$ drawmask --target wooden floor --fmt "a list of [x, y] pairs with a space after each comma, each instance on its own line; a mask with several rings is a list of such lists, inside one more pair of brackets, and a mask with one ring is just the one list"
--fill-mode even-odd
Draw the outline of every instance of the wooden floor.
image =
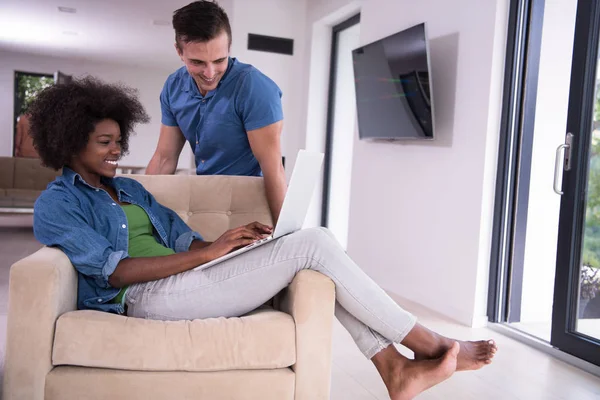
[[[426, 400], [517, 400], [600, 400], [600, 378], [593, 376], [526, 345], [488, 329], [473, 329], [462, 326], [417, 305], [395, 298], [399, 303], [419, 317], [422, 324], [445, 335], [461, 339], [482, 339], [493, 338], [498, 343], [499, 351], [493, 364], [478, 371], [457, 373], [447, 381], [420, 395], [417, 399]], [[331, 400], [388, 399], [386, 390], [373, 366], [357, 349], [348, 333], [336, 322], [334, 329], [333, 362]], [[0, 216], [0, 361], [3, 366], [7, 307], [8, 274], [10, 264], [42, 247], [34, 240], [31, 228], [23, 227]], [[406, 356], [411, 354], [401, 349]]]
[[[418, 396], [419, 400], [538, 400], [600, 400], [600, 378], [571, 366], [527, 345], [486, 328], [474, 329], [463, 326], [415, 304], [392, 295], [399, 304], [419, 317], [419, 322], [431, 329], [444, 335], [458, 339], [476, 340], [493, 338], [499, 346], [499, 350], [492, 364], [477, 371], [459, 372], [453, 375], [450, 379]], [[332, 400], [357, 399], [389, 399], [385, 388], [371, 362], [365, 359], [355, 347], [351, 338], [337, 321], [334, 329]], [[410, 352], [399, 347], [402, 353], [410, 357]]]

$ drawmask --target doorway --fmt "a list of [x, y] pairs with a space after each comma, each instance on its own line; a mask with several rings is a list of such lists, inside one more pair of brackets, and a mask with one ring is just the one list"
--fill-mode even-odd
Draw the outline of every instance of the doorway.
[[325, 152], [322, 221], [322, 226], [328, 227], [345, 249], [347, 244], [353, 145], [356, 133], [356, 106], [352, 51], [360, 46], [360, 13], [333, 27], [332, 32], [332, 45], [326, 139]]

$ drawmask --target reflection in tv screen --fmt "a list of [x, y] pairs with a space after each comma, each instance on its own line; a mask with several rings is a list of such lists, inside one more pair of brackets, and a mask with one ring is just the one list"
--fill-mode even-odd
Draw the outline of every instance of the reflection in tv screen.
[[389, 140], [410, 139], [434, 139], [433, 102], [431, 97], [429, 64], [425, 24], [421, 24], [357, 49], [353, 51], [353, 56], [356, 96], [359, 128], [359, 138], [364, 139], [385, 139]]

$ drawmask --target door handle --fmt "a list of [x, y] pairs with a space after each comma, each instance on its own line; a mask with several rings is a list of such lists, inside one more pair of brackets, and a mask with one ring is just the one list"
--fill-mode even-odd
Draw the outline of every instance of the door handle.
[[561, 159], [564, 157], [564, 152], [562, 151], [566, 149], [570, 146], [566, 144], [562, 144], [557, 147], [556, 152], [555, 164], [554, 173], [554, 179], [553, 188], [555, 192], [559, 195], [563, 195], [564, 193], [559, 186], [560, 183], [558, 181], [559, 173], [563, 164]]
[[556, 150], [555, 166], [554, 171], [554, 175], [553, 190], [559, 195], [563, 195], [564, 193], [561, 186], [561, 182], [558, 182], [559, 173], [562, 168], [565, 171], [569, 171], [571, 168], [571, 154], [573, 139], [573, 134], [569, 132], [566, 135], [565, 143], [558, 146]]

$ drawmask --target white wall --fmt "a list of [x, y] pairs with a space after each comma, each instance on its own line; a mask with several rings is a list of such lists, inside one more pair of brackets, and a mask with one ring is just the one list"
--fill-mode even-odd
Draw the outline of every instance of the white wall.
[[[160, 109], [159, 95], [165, 80], [172, 71], [128, 66], [91, 61], [65, 58], [58, 58], [14, 52], [0, 51], [0, 128], [0, 156], [12, 156], [13, 136], [14, 70], [18, 71], [53, 74], [56, 70], [76, 76], [92, 75], [108, 82], [122, 82], [139, 90], [139, 98], [151, 118], [151, 123], [139, 125], [135, 128], [136, 134], [132, 136], [130, 143], [130, 154], [124, 157], [122, 165], [145, 167], [153, 154], [158, 140], [161, 114]], [[179, 161], [179, 168], [190, 168], [191, 152], [187, 145]]]
[[[437, 141], [429, 143], [397, 144], [360, 142], [355, 135], [351, 193], [348, 252], [385, 289], [438, 311], [466, 324], [472, 324], [484, 315], [485, 307], [491, 220], [498, 133], [498, 121], [506, 28], [507, 0], [424, 0], [418, 1], [356, 0], [230, 0], [233, 35], [232, 55], [260, 69], [282, 87], [285, 118], [282, 151], [287, 158], [286, 171], [290, 172], [298, 148], [323, 149], [325, 126], [331, 27], [361, 10], [361, 44], [368, 43], [426, 20], [431, 41], [433, 91], [436, 115]], [[67, 73], [91, 72], [107, 79], [122, 79], [143, 91], [141, 95], [155, 124], [159, 123], [158, 95], [168, 71], [163, 73], [113, 67], [72, 60], [67, 69], [67, 61], [2, 53], [0, 57], [0, 90], [12, 93], [12, 69], [46, 72], [60, 69]], [[246, 50], [248, 32], [295, 39], [294, 56], [286, 56]], [[131, 146], [150, 150], [140, 165], [145, 165], [156, 143], [158, 128], [140, 132]], [[1, 94], [0, 126], [10, 126], [12, 107]], [[311, 221], [318, 221], [318, 206], [313, 208]]]
[[[428, 23], [437, 137], [436, 141], [395, 144], [362, 142], [355, 135], [350, 213], [348, 252], [366, 272], [388, 291], [417, 302], [468, 325], [480, 324], [485, 318], [495, 171], [497, 154], [508, 1], [459, 0], [451, 2], [443, 0], [401, 1], [371, 0], [358, 3], [361, 13], [361, 44], [366, 44], [424, 21]], [[357, 2], [310, 0], [307, 25], [311, 35], [311, 55], [305, 64], [309, 74], [306, 145], [318, 147], [320, 139], [314, 139], [314, 127], [322, 116], [312, 105], [327, 90], [312, 83], [313, 76], [321, 84], [327, 83], [321, 71], [328, 21], [349, 18], [356, 10]], [[345, 15], [338, 15], [345, 6]]]
[[573, 45], [577, 0], [547, 0], [545, 6], [537, 97], [529, 196], [521, 310], [521, 322], [551, 322], [552, 312], [560, 204], [561, 198], [553, 190], [553, 179], [556, 147], [564, 142], [566, 130]]
[[[302, 74], [305, 46], [305, 24], [306, 0], [233, 0], [232, 10], [229, 14], [232, 31], [232, 42], [231, 55], [238, 58], [241, 62], [252, 64], [277, 83], [283, 93], [282, 99], [284, 115], [284, 126], [282, 136], [282, 153], [286, 158], [286, 172], [289, 178], [298, 148], [303, 147], [303, 122], [302, 108], [303, 102], [300, 94], [306, 84], [299, 78]], [[294, 55], [287, 55], [247, 50], [248, 33], [294, 39]]]
[[[298, 77], [302, 75], [305, 46], [305, 23], [306, 2], [302, 0], [222, 0], [218, 3], [225, 9], [228, 14], [232, 28], [232, 56], [239, 58], [242, 62], [252, 64], [276, 82], [283, 91], [284, 128], [282, 136], [282, 152], [286, 159], [286, 171], [289, 177], [298, 148], [303, 148], [303, 102], [300, 94], [306, 84]], [[10, 155], [12, 151], [12, 113], [13, 73], [14, 69], [31, 72], [52, 73], [58, 69], [68, 74], [78, 75], [88, 73], [108, 81], [122, 81], [140, 90], [140, 98], [152, 118], [151, 123], [137, 128], [138, 133], [131, 142], [130, 154], [122, 163], [137, 166], [146, 166], [156, 146], [160, 123], [160, 106], [158, 98], [166, 77], [173, 71], [133, 67], [73, 59], [64, 59], [4, 51], [0, 51], [0, 107], [0, 124], [3, 128], [0, 138], [2, 145], [0, 155]], [[294, 52], [293, 56], [247, 50], [247, 33], [252, 33], [294, 39]], [[193, 156], [187, 145], [179, 161], [179, 168], [189, 168], [193, 163]]]

